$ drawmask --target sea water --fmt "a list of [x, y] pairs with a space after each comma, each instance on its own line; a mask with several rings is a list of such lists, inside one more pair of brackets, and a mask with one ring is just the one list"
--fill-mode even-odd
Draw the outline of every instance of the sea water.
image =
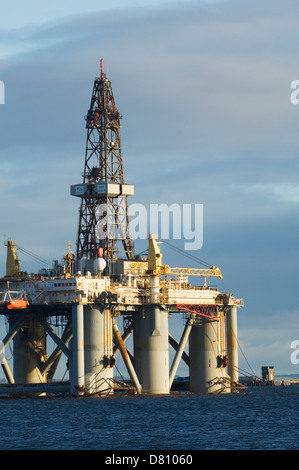
[[201, 395], [185, 393], [179, 393], [166, 396], [126, 396], [75, 398], [6, 398], [0, 400], [0, 450], [97, 450], [112, 451], [149, 450], [154, 451], [171, 450], [179, 451], [194, 450], [299, 450], [299, 385], [273, 387], [251, 387], [238, 394], [212, 395]]

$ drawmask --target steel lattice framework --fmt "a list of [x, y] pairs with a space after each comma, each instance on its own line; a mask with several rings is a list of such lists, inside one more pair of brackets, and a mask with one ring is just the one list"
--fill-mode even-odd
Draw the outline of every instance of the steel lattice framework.
[[122, 117], [116, 108], [111, 83], [103, 72], [103, 61], [101, 61], [101, 76], [95, 78], [89, 110], [86, 117], [87, 138], [84, 170], [83, 177], [83, 184], [72, 186], [72, 194], [81, 197], [81, 202], [79, 214], [79, 226], [77, 240], [77, 261], [83, 258], [94, 259], [100, 249], [107, 260], [118, 258], [133, 258], [133, 245], [130, 237], [127, 196], [133, 194], [133, 186], [125, 184], [121, 147], [120, 128], [120, 121]]

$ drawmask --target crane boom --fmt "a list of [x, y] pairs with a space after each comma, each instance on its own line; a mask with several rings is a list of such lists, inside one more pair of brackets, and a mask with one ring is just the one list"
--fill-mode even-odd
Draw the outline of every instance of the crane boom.
[[171, 274], [176, 275], [182, 275], [201, 276], [205, 278], [208, 277], [218, 277], [222, 279], [223, 277], [219, 268], [217, 267], [212, 266], [212, 267], [208, 269], [186, 268], [172, 268], [166, 265], [163, 265], [160, 270], [160, 274], [164, 274], [167, 275]]
[[193, 268], [173, 268], [162, 264], [162, 254], [159, 247], [158, 243], [155, 237], [150, 234], [149, 237], [148, 265], [148, 270], [154, 275], [184, 275], [201, 276], [206, 279], [208, 277], [218, 277], [222, 279], [223, 277], [219, 268], [214, 266], [207, 269]]

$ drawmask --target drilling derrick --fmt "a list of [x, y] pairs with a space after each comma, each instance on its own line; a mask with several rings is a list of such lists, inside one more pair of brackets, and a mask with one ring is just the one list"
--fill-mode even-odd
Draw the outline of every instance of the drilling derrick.
[[86, 118], [87, 137], [83, 183], [71, 186], [71, 194], [81, 198], [79, 217], [79, 224], [77, 240], [77, 265], [78, 269], [92, 270], [92, 264], [95, 259], [103, 256], [107, 262], [114, 259], [121, 258], [133, 259], [133, 245], [130, 237], [127, 196], [134, 194], [134, 185], [125, 184], [121, 147], [120, 128], [120, 121], [122, 117], [116, 108], [111, 83], [103, 72], [103, 63], [101, 59], [101, 76], [95, 77], [90, 106]]

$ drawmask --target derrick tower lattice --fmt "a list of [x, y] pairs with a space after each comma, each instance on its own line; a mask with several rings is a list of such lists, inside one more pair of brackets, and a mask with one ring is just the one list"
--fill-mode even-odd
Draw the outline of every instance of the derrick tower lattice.
[[120, 129], [120, 121], [122, 117], [116, 108], [111, 83], [103, 72], [103, 62], [101, 59], [101, 76], [95, 77], [90, 106], [86, 118], [87, 135], [83, 183], [71, 186], [71, 194], [82, 198], [79, 213], [79, 225], [77, 239], [77, 251], [76, 255], [77, 263], [83, 259], [92, 260], [102, 255], [108, 260], [119, 258], [133, 259], [134, 255], [129, 226], [128, 207], [127, 196], [132, 195], [134, 191], [133, 185], [125, 184], [121, 146]]

